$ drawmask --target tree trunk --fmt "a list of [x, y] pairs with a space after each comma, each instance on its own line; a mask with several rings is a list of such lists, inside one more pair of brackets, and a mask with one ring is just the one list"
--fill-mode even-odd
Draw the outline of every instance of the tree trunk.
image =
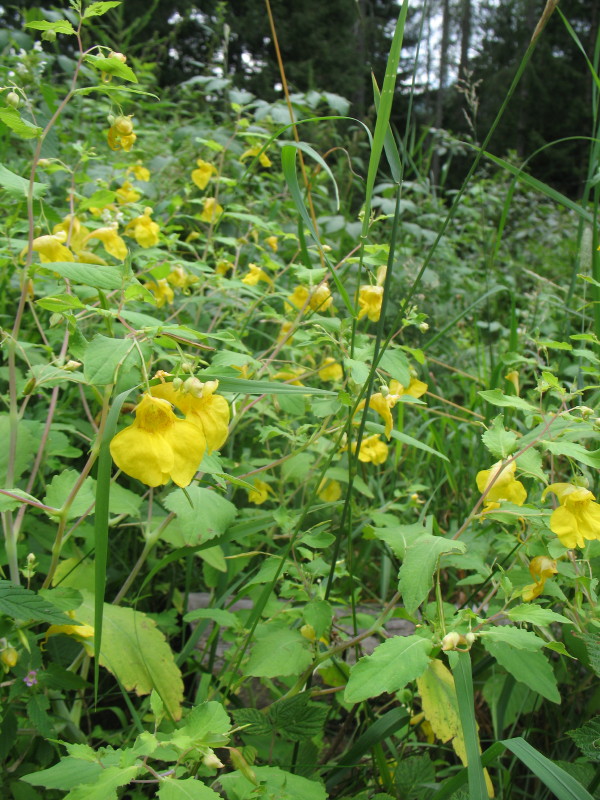
[[[435, 108], [434, 126], [437, 130], [443, 126], [444, 116], [445, 87], [447, 82], [449, 61], [450, 27], [450, 4], [449, 0], [442, 0], [442, 36], [440, 50], [440, 58], [438, 82], [438, 89]], [[434, 153], [432, 164], [432, 174], [434, 186], [439, 182], [440, 165], [438, 153]]]

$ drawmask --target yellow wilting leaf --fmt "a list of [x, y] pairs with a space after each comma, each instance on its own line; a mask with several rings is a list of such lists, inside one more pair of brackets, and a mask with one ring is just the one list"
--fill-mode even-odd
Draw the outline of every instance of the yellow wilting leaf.
[[[440, 660], [434, 659], [429, 664], [428, 668], [417, 680], [417, 686], [421, 698], [423, 711], [425, 718], [430, 724], [435, 736], [443, 742], [451, 741], [452, 746], [463, 765], [467, 766], [466, 748], [459, 713], [454, 680], [452, 673]], [[494, 790], [487, 769], [483, 769], [489, 797], [494, 797]]]

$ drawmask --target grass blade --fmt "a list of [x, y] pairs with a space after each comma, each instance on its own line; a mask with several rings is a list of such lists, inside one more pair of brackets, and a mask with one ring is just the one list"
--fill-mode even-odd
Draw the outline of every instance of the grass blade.
[[488, 800], [488, 791], [481, 761], [479, 742], [474, 707], [474, 699], [470, 653], [457, 652], [451, 668], [454, 676], [459, 713], [463, 732], [467, 762], [468, 783], [470, 800]]

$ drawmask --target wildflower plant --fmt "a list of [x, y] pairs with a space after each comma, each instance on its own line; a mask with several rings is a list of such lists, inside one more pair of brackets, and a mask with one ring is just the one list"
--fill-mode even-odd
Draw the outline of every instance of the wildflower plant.
[[[65, 796], [264, 797], [448, 797], [466, 784], [472, 800], [508, 793], [523, 782], [585, 799], [595, 789], [573, 747], [566, 755], [539, 732], [564, 698], [561, 725], [591, 762], [596, 723], [574, 690], [598, 676], [597, 578], [600, 532], [598, 496], [598, 335], [594, 307], [585, 303], [587, 284], [575, 270], [567, 312], [543, 294], [535, 318], [530, 295], [516, 292], [514, 277], [536, 247], [510, 215], [519, 180], [544, 221], [559, 218], [566, 236], [591, 219], [587, 211], [499, 157], [497, 176], [474, 176], [488, 145], [484, 141], [461, 191], [440, 196], [430, 188], [428, 152], [395, 147], [389, 123], [408, 4], [402, 4], [372, 132], [334, 164], [330, 140], [345, 146], [347, 120], [315, 117], [321, 102], [338, 103], [334, 96], [295, 95], [274, 106], [204, 75], [201, 109], [183, 85], [178, 103], [159, 104], [150, 66], [106, 41], [119, 2], [72, 2], [60, 12], [26, 13], [25, 31], [41, 38], [20, 60], [27, 70], [5, 75], [0, 123], [11, 154], [0, 174], [5, 221], [1, 307], [4, 354], [0, 507], [4, 546], [0, 584], [1, 756], [8, 759], [7, 792], [67, 792]], [[465, 250], [479, 218], [502, 263]], [[505, 203], [501, 228], [485, 214]], [[68, 62], [68, 80], [53, 69]]]

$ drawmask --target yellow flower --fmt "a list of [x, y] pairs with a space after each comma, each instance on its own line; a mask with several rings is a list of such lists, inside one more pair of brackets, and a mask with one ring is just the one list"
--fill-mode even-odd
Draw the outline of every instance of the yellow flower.
[[325, 502], [335, 502], [340, 499], [342, 492], [340, 483], [336, 480], [324, 478], [319, 486], [317, 493], [319, 498]]
[[333, 299], [327, 283], [322, 283], [313, 289], [310, 294], [309, 304], [310, 308], [316, 311], [325, 311], [332, 305]]
[[105, 250], [119, 260], [124, 260], [127, 255], [127, 247], [123, 239], [118, 235], [116, 223], [113, 226], [100, 228], [93, 231], [84, 238], [82, 244], [85, 245], [90, 239], [99, 239], [103, 243]]
[[135, 189], [130, 181], [125, 181], [122, 186], [117, 189], [116, 194], [118, 202], [122, 204], [137, 202], [141, 197], [141, 193]]
[[518, 396], [520, 388], [519, 383], [519, 372], [516, 370], [512, 370], [504, 376], [505, 380], [511, 382], [514, 387], [516, 395]]
[[390, 394], [397, 398], [402, 395], [407, 395], [417, 399], [426, 393], [428, 386], [427, 384], [413, 377], [411, 377], [408, 387], [405, 388], [402, 384], [395, 380], [390, 381], [389, 390], [390, 388]]
[[319, 378], [324, 381], [337, 381], [343, 379], [343, 371], [342, 366], [331, 357], [327, 357], [324, 361], [323, 366], [319, 369], [318, 374]]
[[301, 367], [299, 368], [289, 368], [279, 371], [272, 375], [272, 380], [282, 380], [296, 386], [303, 386], [302, 382], [297, 378], [306, 371]]
[[248, 490], [248, 500], [253, 503], [259, 505], [263, 503], [268, 499], [269, 493], [273, 491], [267, 483], [258, 479], [254, 479], [253, 482], [254, 489]]
[[218, 203], [214, 197], [205, 198], [203, 204], [203, 210], [199, 217], [201, 221], [211, 223], [223, 213], [223, 207]]
[[221, 260], [217, 262], [215, 269], [215, 273], [223, 276], [227, 275], [227, 273], [233, 269], [233, 264], [230, 262], [225, 260]]
[[[396, 380], [391, 380], [387, 394], [377, 393], [371, 395], [368, 406], [378, 413], [383, 418], [385, 427], [385, 436], [389, 440], [393, 426], [393, 419], [391, 411], [395, 406], [402, 395], [408, 395], [417, 399], [426, 392], [428, 385], [420, 381], [415, 378], [411, 378], [408, 388], [406, 388]], [[357, 407], [355, 415], [365, 407], [366, 401], [362, 400]]]
[[201, 432], [205, 440], [209, 453], [220, 448], [227, 438], [230, 415], [229, 406], [226, 400], [223, 396], [215, 394], [218, 387], [218, 381], [208, 381], [203, 383], [194, 377], [190, 377], [180, 386], [176, 389], [172, 382], [160, 384], [151, 388], [152, 395], [169, 401], [185, 415], [187, 421], [195, 425]]
[[289, 345], [292, 341], [294, 337], [289, 334], [293, 329], [293, 323], [285, 321], [281, 324], [281, 327], [277, 337], [277, 342], [281, 343], [284, 342]]
[[82, 249], [85, 236], [90, 232], [81, 223], [76, 216], [70, 214], [63, 218], [62, 222], [54, 226], [53, 233], [56, 234], [62, 231], [66, 234], [65, 240], [66, 242], [70, 231], [70, 239], [69, 246], [77, 253]]
[[492, 481], [496, 478], [485, 498], [486, 504], [504, 500], [520, 506], [525, 502], [527, 494], [523, 484], [515, 478], [516, 464], [514, 460], [503, 469], [503, 461], [498, 461], [489, 469], [478, 472], [476, 479], [478, 490], [482, 493], [491, 485]]
[[[38, 253], [40, 258], [40, 263], [59, 262], [72, 262], [75, 260], [73, 254], [64, 244], [67, 238], [67, 233], [61, 229], [58, 233], [45, 235], [38, 237], [33, 240], [33, 251]], [[20, 254], [20, 259], [23, 260], [29, 248], [25, 247]]]
[[[310, 293], [307, 287], [301, 286], [297, 286], [293, 291], [292, 295], [288, 296], [287, 300], [291, 305], [298, 309], [302, 309], [307, 304]], [[291, 307], [286, 305], [286, 311]]]
[[249, 272], [240, 280], [247, 285], [254, 286], [261, 281], [267, 282], [269, 285], [273, 283], [272, 279], [260, 268], [255, 263], [249, 263], [248, 268]]
[[265, 239], [265, 244], [266, 244], [271, 248], [273, 252], [277, 252], [278, 250], [278, 237], [274, 235], [270, 236]]
[[111, 149], [117, 151], [122, 149], [128, 152], [131, 150], [137, 138], [135, 133], [133, 133], [133, 125], [130, 116], [118, 116], [108, 130], [108, 144]]
[[[243, 161], [247, 158], [251, 157], [253, 158], [257, 156], [262, 149], [260, 145], [254, 145], [245, 151], [240, 157], [240, 161]], [[272, 162], [268, 157], [265, 152], [262, 152], [259, 157], [259, 162], [263, 167], [268, 168], [272, 166]]]
[[[386, 443], [381, 441], [379, 434], [375, 434], [362, 440], [359, 452], [358, 457], [361, 462], [370, 463], [377, 465], [384, 463], [388, 457], [389, 449]], [[352, 443], [352, 452], [356, 453], [356, 444]]]
[[174, 291], [165, 278], [145, 283], [142, 285], [153, 294], [156, 300], [157, 307], [162, 307], [166, 304], [171, 304], [174, 299]]
[[185, 291], [192, 285], [198, 282], [198, 278], [197, 276], [187, 272], [182, 266], [175, 266], [168, 275], [167, 278], [168, 283], [177, 288], [179, 288]]
[[206, 440], [200, 428], [188, 420], [183, 420], [176, 417], [169, 402], [163, 399], [145, 393], [136, 409], [136, 418], [132, 424], [117, 434], [110, 443], [110, 452], [117, 467], [127, 474], [153, 487], [166, 483], [171, 478], [179, 487], [185, 487], [192, 481], [206, 449]]
[[533, 558], [529, 565], [529, 570], [535, 582], [524, 587], [522, 591], [522, 598], [525, 602], [529, 602], [539, 596], [543, 591], [545, 586], [546, 580], [558, 572], [555, 561], [546, 556], [538, 556]]
[[152, 210], [150, 207], [146, 207], [143, 214], [130, 221], [125, 228], [125, 234], [133, 237], [141, 247], [146, 248], [156, 246], [159, 241], [159, 225], [151, 219]]
[[360, 319], [367, 314], [369, 321], [376, 322], [379, 320], [381, 311], [383, 295], [383, 287], [379, 286], [364, 285], [359, 288], [359, 297], [358, 299], [360, 308], [358, 318]]
[[596, 497], [588, 489], [568, 483], [556, 483], [549, 485], [544, 491], [542, 495], [543, 500], [548, 492], [553, 492], [558, 498], [560, 506], [553, 511], [550, 520], [550, 530], [557, 535], [561, 543], [567, 548], [584, 547], [586, 540], [593, 540], [600, 539], [600, 505], [594, 501]]
[[144, 182], [148, 182], [150, 179], [150, 172], [147, 168], [142, 165], [138, 163], [138, 164], [129, 167], [127, 171], [128, 173], [131, 172], [137, 180]]
[[194, 183], [199, 189], [204, 190], [209, 182], [213, 174], [217, 174], [217, 170], [215, 166], [199, 158], [196, 163], [198, 168], [192, 171], [191, 176]]

